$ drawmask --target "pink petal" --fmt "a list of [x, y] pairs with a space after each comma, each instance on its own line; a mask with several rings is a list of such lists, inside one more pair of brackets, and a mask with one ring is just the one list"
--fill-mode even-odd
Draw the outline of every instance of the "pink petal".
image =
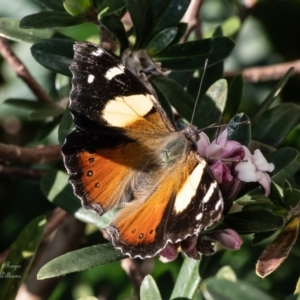
[[206, 149], [210, 143], [208, 136], [203, 132], [202, 131], [199, 135], [199, 140], [197, 142], [197, 151], [200, 155], [204, 156], [206, 155], [205, 153]]
[[219, 160], [217, 161], [211, 165], [209, 166], [218, 184], [222, 183], [223, 173], [223, 163]]
[[197, 249], [197, 241], [198, 237], [194, 235], [195, 236], [191, 236], [182, 241], [180, 244], [182, 251], [189, 257], [198, 260], [200, 259], [200, 256]]
[[178, 255], [178, 248], [176, 244], [174, 244], [168, 243], [164, 249], [159, 253], [160, 258], [159, 258], [162, 262], [166, 263], [172, 261], [176, 259]]
[[238, 250], [242, 244], [243, 242], [241, 238], [237, 232], [231, 229], [227, 229], [208, 235], [209, 239], [217, 241], [225, 248], [229, 250]]
[[252, 159], [249, 157], [246, 159], [249, 161], [245, 162], [241, 162], [236, 165], [235, 169], [238, 173], [238, 177], [241, 181], [248, 182], [255, 182], [259, 180], [260, 174], [257, 173], [256, 166], [252, 163]]
[[259, 171], [260, 176], [258, 180], [259, 183], [261, 184], [265, 191], [265, 196], [268, 196], [270, 193], [270, 187], [271, 179], [269, 175], [267, 173]]
[[212, 144], [217, 144], [222, 147], [225, 147], [227, 140], [228, 135], [228, 131], [226, 128], [216, 139], [212, 141]]

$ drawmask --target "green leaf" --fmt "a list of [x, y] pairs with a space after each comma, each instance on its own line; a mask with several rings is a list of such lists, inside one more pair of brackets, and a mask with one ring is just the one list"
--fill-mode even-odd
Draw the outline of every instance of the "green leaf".
[[41, 189], [43, 193], [47, 198], [51, 202], [56, 205], [60, 207], [69, 213], [73, 214], [77, 219], [87, 223], [90, 223], [102, 229], [107, 227], [113, 217], [115, 213], [113, 210], [103, 216], [99, 216], [94, 212], [90, 210], [83, 208], [80, 201], [74, 194], [71, 184], [68, 183], [68, 175], [63, 172], [55, 170], [48, 170], [43, 178], [41, 182]]
[[191, 120], [192, 110], [194, 106], [194, 99], [186, 92], [184, 90], [178, 83], [171, 79], [163, 76], [159, 76], [150, 81], [154, 85], [155, 89], [160, 91], [172, 106], [176, 107], [175, 108], [181, 116], [188, 120]]
[[274, 204], [283, 207], [285, 207], [283, 199], [280, 188], [272, 181], [270, 187], [270, 193], [269, 198], [272, 202]]
[[104, 0], [98, 8], [98, 11], [100, 11], [98, 15], [98, 19], [102, 19], [104, 17], [112, 14], [116, 12], [125, 7], [125, 3], [124, 0]]
[[286, 84], [293, 73], [294, 72], [294, 68], [290, 68], [286, 73], [276, 85], [275, 87], [263, 102], [258, 106], [256, 110], [252, 113], [251, 118], [253, 124], [260, 119], [261, 115], [265, 112], [276, 99]]
[[199, 287], [200, 282], [201, 278], [199, 274], [199, 270], [200, 260], [196, 260], [186, 257], [183, 263], [176, 281], [176, 283], [172, 292], [170, 299], [192, 299], [196, 292]]
[[69, 68], [73, 60], [74, 53], [73, 48], [74, 41], [61, 39], [46, 39], [48, 40], [43, 40], [36, 43], [31, 47], [31, 52], [36, 61], [45, 67], [51, 70], [65, 75], [71, 77], [71, 72]]
[[160, 52], [154, 56], [155, 60], [156, 60], [162, 63], [162, 67], [173, 70], [188, 70], [203, 69], [206, 59], [209, 61], [208, 66], [213, 65], [225, 59], [231, 52], [234, 47], [234, 42], [230, 39], [226, 37], [214, 37], [209, 39], [193, 41], [180, 44], [169, 47]]
[[300, 117], [300, 106], [296, 104], [292, 103], [283, 103], [279, 105], [262, 113], [259, 119], [252, 127], [252, 137], [254, 140], [262, 142], [274, 147], [276, 147], [283, 142], [289, 132], [299, 123]]
[[286, 147], [275, 151], [271, 153], [266, 156], [267, 161], [274, 164], [275, 168], [270, 174], [271, 177], [273, 177], [279, 173], [282, 170], [289, 165], [298, 157], [299, 153], [296, 149], [288, 147]]
[[284, 201], [290, 208], [294, 208], [295, 207], [299, 204], [300, 200], [300, 190], [298, 189], [288, 188], [284, 190]]
[[170, 46], [172, 46], [176, 44], [178, 44], [181, 39], [185, 34], [187, 30], [188, 24], [186, 23], [180, 22], [179, 24], [178, 22], [177, 29], [177, 33], [174, 39], [173, 40], [170, 44]]
[[21, 108], [29, 110], [34, 110], [48, 108], [53, 108], [56, 106], [53, 104], [48, 104], [35, 101], [31, 100], [21, 99], [11, 98], [13, 99], [8, 99], [3, 102], [6, 104], [17, 108]]
[[177, 35], [177, 28], [175, 27], [170, 27], [163, 30], [159, 33], [151, 40], [146, 48], [147, 51], [150, 56], [152, 56], [161, 51], [169, 45]]
[[248, 211], [242, 211], [235, 213], [228, 214], [224, 219], [223, 223], [233, 229], [240, 233], [249, 233], [262, 232], [274, 230], [284, 227], [284, 220], [282, 216], [276, 215], [266, 210], [250, 210]]
[[2, 265], [0, 271], [1, 274], [7, 276], [4, 280], [1, 277], [0, 283], [1, 299], [14, 300], [19, 288], [22, 283], [26, 278], [30, 268], [42, 236], [46, 220], [44, 216], [39, 216], [29, 223], [22, 231], [18, 236], [11, 246], [10, 250], [5, 262]]
[[[197, 106], [194, 118], [193, 124], [197, 125], [199, 129], [204, 128], [209, 126], [214, 123], [219, 123], [225, 107], [227, 96], [227, 81], [223, 79], [220, 79], [211, 86], [207, 91], [205, 95], [199, 102]], [[216, 129], [210, 129], [207, 133], [210, 138], [212, 138]]]
[[10, 40], [21, 42], [33, 43], [38, 41], [42, 39], [46, 39], [51, 37], [54, 33], [55, 32], [49, 29], [38, 30], [28, 29], [24, 29], [20, 28], [20, 24], [19, 26], [20, 21], [19, 19], [5, 18], [0, 18], [0, 36], [1, 36]]
[[53, 119], [55, 120], [46, 123], [40, 128], [35, 138], [35, 139], [37, 142], [41, 142], [44, 139], [58, 126], [59, 122], [59, 120], [57, 119]]
[[54, 0], [56, 1], [50, 0], [34, 0], [38, 3], [39, 3], [47, 8], [48, 8], [55, 11], [65, 11], [65, 9], [63, 3], [64, 0]]
[[239, 113], [239, 114], [232, 118], [228, 124], [227, 126], [228, 132], [228, 140], [233, 140], [238, 142], [247, 147], [248, 147], [249, 144], [251, 140], [251, 126], [249, 118], [246, 114], [242, 113]]
[[115, 15], [108, 15], [110, 16], [103, 17], [102, 20], [103, 25], [119, 40], [121, 47], [121, 53], [126, 49], [128, 48], [128, 43], [127, 34], [125, 30], [124, 26], [120, 19]]
[[87, 20], [81, 17], [75, 17], [70, 15], [66, 12], [50, 11], [45, 11], [43, 12], [42, 12], [26, 16], [20, 21], [20, 27], [23, 28], [37, 28], [35, 29], [51, 28], [53, 29], [65, 27], [81, 24]]
[[141, 285], [140, 294], [140, 299], [143, 300], [154, 300], [152, 299], [158, 300], [162, 299], [158, 288], [155, 281], [151, 275], [147, 275], [143, 280]]
[[52, 107], [41, 109], [36, 110], [29, 114], [29, 119], [32, 120], [45, 120], [46, 118], [53, 117], [57, 117], [63, 114], [64, 111], [63, 108], [56, 106], [58, 107]]
[[151, 84], [153, 87], [157, 95], [159, 101], [165, 111], [171, 120], [174, 121], [174, 114], [173, 116], [172, 108], [169, 101], [169, 94], [164, 92], [164, 86], [163, 82], [161, 85], [160, 83], [156, 84], [155, 81], [150, 79]]
[[205, 299], [222, 300], [241, 300], [239, 299], [248, 300], [272, 300], [274, 299], [257, 288], [244, 281], [238, 280], [234, 282], [228, 280], [216, 278], [209, 278], [202, 282], [200, 287]]
[[244, 82], [242, 74], [238, 74], [231, 80], [228, 91], [228, 97], [225, 108], [223, 116], [223, 120], [225, 124], [227, 122], [236, 114], [237, 114], [242, 98], [243, 94]]
[[73, 251], [58, 257], [44, 265], [40, 270], [37, 275], [37, 279], [40, 280], [56, 277], [75, 272], [86, 270], [96, 266], [101, 266], [113, 262], [118, 261], [125, 258], [125, 257], [120, 251], [116, 249], [109, 243], [107, 243], [88, 247]]
[[[190, 4], [191, 0], [172, 0], [167, 3], [167, 1], [153, 1], [153, 10], [157, 10], [156, 15], [153, 21], [154, 27], [152, 34], [152, 35], [156, 35], [162, 31], [166, 29], [165, 28], [177, 26], [179, 22], [182, 18], [187, 9]], [[158, 4], [157, 2], [165, 2], [165, 4], [164, 9], [161, 9], [161, 3]]]
[[67, 135], [70, 131], [74, 125], [71, 113], [70, 114], [69, 108], [66, 108], [59, 126], [58, 133], [58, 139], [60, 144], [62, 145], [64, 142]]
[[132, 0], [125, 0], [126, 6], [131, 17], [135, 31], [136, 35], [136, 39], [134, 48], [135, 50], [140, 49], [146, 36], [146, 29], [148, 25], [145, 21], [147, 17], [147, 10], [151, 2], [151, 0], [138, 0], [140, 1]]
[[277, 230], [273, 230], [273, 231], [260, 232], [254, 233], [252, 242], [252, 246], [253, 244], [254, 246], [268, 238], [272, 236], [276, 231]]
[[82, 16], [88, 13], [88, 11], [92, 8], [93, 4], [91, 0], [65, 0], [63, 3], [64, 7], [68, 13], [74, 16]]

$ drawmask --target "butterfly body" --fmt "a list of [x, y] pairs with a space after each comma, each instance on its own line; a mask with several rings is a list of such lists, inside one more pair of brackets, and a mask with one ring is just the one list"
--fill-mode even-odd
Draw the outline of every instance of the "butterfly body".
[[178, 132], [157, 100], [134, 75], [109, 54], [95, 45], [83, 42], [74, 44], [75, 62], [71, 65], [73, 88], [70, 97], [70, 109], [76, 127], [68, 135], [62, 149], [64, 160], [75, 194], [79, 197], [86, 208], [93, 210], [100, 215], [117, 206], [123, 207], [107, 229], [115, 246], [131, 257], [151, 257], [157, 254], [169, 243], [177, 243], [210, 227], [221, 218], [223, 209], [223, 200], [217, 184], [205, 161], [197, 152], [198, 129], [191, 125]]

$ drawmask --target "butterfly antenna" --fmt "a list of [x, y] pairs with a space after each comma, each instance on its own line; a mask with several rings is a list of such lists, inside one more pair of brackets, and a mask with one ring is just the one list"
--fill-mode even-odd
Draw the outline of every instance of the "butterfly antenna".
[[199, 87], [198, 92], [195, 103], [191, 119], [191, 122], [189, 123], [193, 124], [193, 120], [194, 118], [197, 105], [200, 95], [201, 90], [204, 77], [207, 67], [208, 63], [208, 59], [206, 59], [204, 65], [203, 72], [201, 78]]

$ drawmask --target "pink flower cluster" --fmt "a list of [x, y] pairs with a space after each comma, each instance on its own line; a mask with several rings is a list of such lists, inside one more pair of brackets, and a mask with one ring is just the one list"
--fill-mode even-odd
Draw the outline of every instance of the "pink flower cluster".
[[[199, 154], [205, 158], [218, 183], [225, 202], [225, 213], [226, 211], [226, 200], [230, 207], [232, 201], [244, 184], [246, 182], [259, 182], [265, 190], [265, 195], [268, 196], [270, 192], [270, 185], [271, 181], [270, 176], [265, 172], [272, 172], [274, 169], [274, 164], [268, 163], [260, 150], [255, 150], [253, 156], [250, 152], [248, 148], [233, 140], [227, 140], [228, 136], [227, 128], [214, 140], [210, 143], [209, 139], [205, 133], [201, 132], [199, 140], [197, 143], [197, 150]], [[168, 262], [174, 260], [178, 255], [178, 251], [182, 251], [189, 257], [196, 259], [200, 258], [199, 252], [207, 255], [214, 254], [213, 243], [218, 242], [225, 248], [229, 250], [238, 250], [242, 244], [242, 240], [238, 233], [231, 229], [226, 229], [217, 232], [200, 234], [199, 236], [190, 236], [178, 243], [174, 244], [168, 243], [166, 247], [160, 252], [160, 259], [164, 262]]]

